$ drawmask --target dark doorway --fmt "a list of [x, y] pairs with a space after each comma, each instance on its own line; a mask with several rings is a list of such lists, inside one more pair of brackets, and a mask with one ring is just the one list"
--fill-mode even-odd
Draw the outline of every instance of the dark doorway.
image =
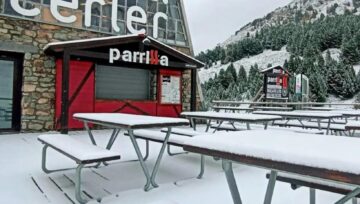
[[21, 100], [22, 74], [23, 66], [22, 68], [23, 59], [23, 55], [19, 54], [12, 54], [4, 53], [0, 52], [0, 132], [9, 131], [19, 131], [21, 127]]

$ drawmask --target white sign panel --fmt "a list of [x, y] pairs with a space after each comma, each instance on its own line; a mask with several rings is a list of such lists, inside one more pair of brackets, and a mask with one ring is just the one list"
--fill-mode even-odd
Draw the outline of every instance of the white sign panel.
[[164, 75], [161, 80], [162, 84], [161, 85], [161, 103], [164, 104], [181, 104], [181, 100], [180, 85], [180, 77], [178, 76], [168, 76]]
[[296, 84], [295, 93], [297, 94], [301, 94], [302, 92], [302, 75], [300, 74], [296, 76]]

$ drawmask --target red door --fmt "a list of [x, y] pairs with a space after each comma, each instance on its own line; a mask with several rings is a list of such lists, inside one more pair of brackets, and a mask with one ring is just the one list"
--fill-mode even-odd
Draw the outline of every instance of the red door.
[[[73, 119], [73, 113], [89, 113], [94, 112], [94, 74], [95, 68], [93, 62], [77, 61], [70, 61], [70, 70], [69, 93], [69, 129], [78, 129], [83, 128], [83, 123]], [[57, 71], [56, 80], [56, 109], [55, 113], [56, 117], [56, 128], [60, 128], [61, 105], [62, 89], [62, 60], [57, 60], [56, 65], [56, 73]]]

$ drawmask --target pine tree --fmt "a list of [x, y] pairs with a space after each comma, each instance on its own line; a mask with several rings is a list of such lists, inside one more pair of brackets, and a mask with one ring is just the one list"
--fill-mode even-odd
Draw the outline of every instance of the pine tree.
[[247, 89], [248, 85], [247, 74], [244, 67], [242, 66], [240, 66], [240, 68], [238, 76], [238, 86], [240, 93], [244, 93]]
[[233, 79], [236, 83], [237, 79], [237, 73], [233, 64], [232, 62], [228, 67], [226, 71], [227, 72], [231, 74], [233, 78]]

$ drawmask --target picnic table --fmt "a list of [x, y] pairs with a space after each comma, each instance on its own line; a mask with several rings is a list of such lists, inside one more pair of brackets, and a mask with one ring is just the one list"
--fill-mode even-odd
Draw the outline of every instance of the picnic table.
[[304, 107], [303, 110], [318, 111], [335, 111], [339, 109], [328, 107]]
[[292, 111], [293, 109], [294, 108], [286, 107], [278, 107], [262, 106], [254, 106], [253, 109], [257, 111], [261, 110], [262, 111]]
[[358, 130], [360, 130], [360, 121], [348, 121], [346, 125], [345, 124], [345, 129], [351, 132], [352, 130], [351, 136], [354, 136], [355, 135], [355, 131]]
[[255, 111], [254, 114], [269, 115], [275, 115], [280, 116], [289, 121], [291, 119], [295, 119], [299, 121], [303, 126], [305, 129], [305, 125], [304, 125], [301, 120], [308, 119], [310, 120], [315, 119], [317, 120], [319, 129], [322, 129], [321, 121], [323, 120], [327, 120], [326, 134], [328, 135], [330, 131], [330, 127], [332, 122], [335, 118], [339, 118], [343, 117], [343, 113], [333, 112], [324, 112], [316, 111], [318, 112], [306, 111], [293, 111], [289, 112], [269, 111]]
[[[188, 121], [184, 119], [174, 118], [158, 117], [137, 115], [114, 113], [80, 113], [74, 115], [74, 119], [78, 120], [83, 122], [86, 129], [89, 135], [91, 141], [93, 145], [97, 145], [94, 137], [89, 127], [89, 124], [94, 124], [99, 125], [103, 127], [110, 128], [114, 129], [111, 135], [108, 143], [106, 148], [110, 150], [116, 140], [120, 130], [126, 130], [128, 133], [131, 141], [135, 150], [142, 169], [147, 181], [144, 187], [144, 190], [147, 191], [154, 187], [158, 187], [158, 184], [156, 184], [155, 180], [158, 169], [170, 136], [172, 127], [180, 126], [189, 125]], [[167, 132], [164, 141], [153, 169], [151, 175], [149, 170], [144, 161], [144, 159], [138, 144], [134, 135], [134, 130], [145, 129], [149, 129], [151, 128], [167, 128]]]
[[356, 118], [354, 119], [358, 120], [360, 116], [360, 110], [336, 110], [331, 112], [337, 113], [341, 113], [346, 120], [346, 122], [348, 118]]
[[212, 109], [217, 112], [221, 111], [222, 110], [227, 111], [231, 111], [235, 113], [236, 111], [240, 111], [251, 112], [255, 109], [247, 107], [239, 107], [223, 106], [212, 106]]
[[[207, 112], [184, 112], [180, 115], [190, 120], [192, 126], [196, 131], [196, 119], [200, 120], [204, 120], [207, 121], [207, 126], [206, 131], [207, 133], [209, 129], [212, 121], [218, 121], [218, 128], [225, 122], [236, 123], [234, 122], [246, 123], [247, 129], [250, 130], [250, 124], [255, 123], [263, 123], [265, 126], [265, 130], [267, 127], [269, 122], [273, 122], [277, 120], [281, 120], [282, 118], [278, 116], [260, 115], [249, 114], [231, 113], [208, 112]], [[215, 133], [216, 131], [218, 129], [215, 129]], [[236, 129], [236, 127], [233, 128]]]
[[[215, 157], [222, 159], [223, 168], [225, 173], [234, 204], [241, 204], [241, 199], [234, 176], [232, 168], [232, 162], [237, 162], [242, 164], [271, 170], [270, 177], [264, 201], [265, 204], [270, 204], [271, 202], [278, 172], [293, 174], [317, 180], [323, 180], [341, 184], [355, 186], [352, 190], [352, 192], [335, 203], [338, 204], [343, 204], [360, 194], [360, 164], [356, 155], [360, 155], [360, 140], [356, 138], [317, 135], [298, 133], [291, 133], [283, 131], [267, 130], [254, 130], [240, 133], [236, 132], [226, 133], [215, 133], [213, 137], [201, 136], [190, 138], [185, 142], [184, 150], [190, 152]], [[326, 145], [323, 144], [326, 140]]]

